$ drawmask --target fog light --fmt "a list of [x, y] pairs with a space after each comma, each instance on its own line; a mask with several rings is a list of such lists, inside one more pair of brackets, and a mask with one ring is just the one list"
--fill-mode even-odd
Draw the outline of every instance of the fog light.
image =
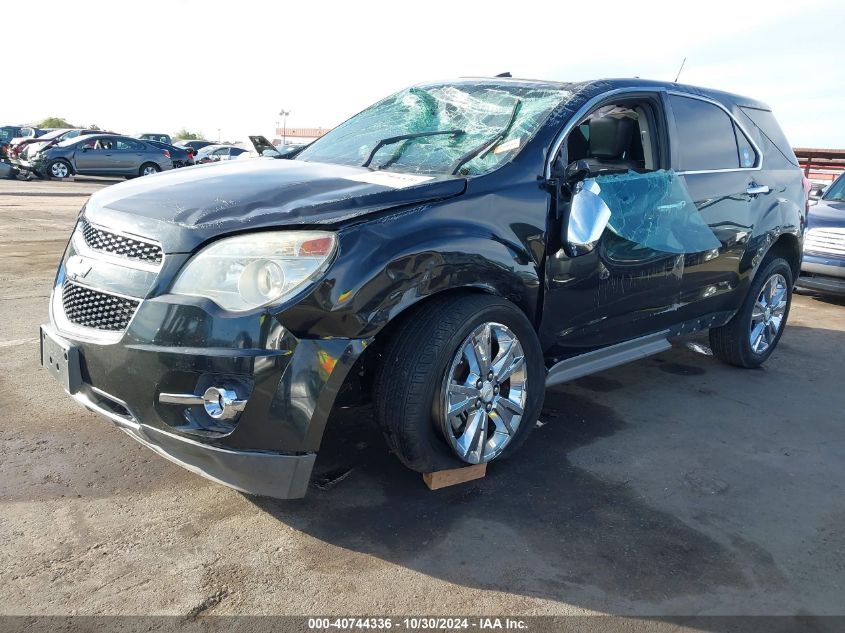
[[210, 387], [205, 392], [203, 396], [203, 405], [206, 412], [211, 418], [222, 420], [230, 420], [237, 416], [244, 408], [246, 401], [237, 399], [237, 394], [233, 391], [228, 389], [215, 387]]
[[206, 413], [215, 420], [231, 420], [235, 418], [242, 412], [246, 405], [247, 400], [238, 400], [236, 392], [230, 389], [215, 387], [209, 387], [201, 397], [191, 394], [159, 393], [159, 402], [187, 406], [202, 405]]

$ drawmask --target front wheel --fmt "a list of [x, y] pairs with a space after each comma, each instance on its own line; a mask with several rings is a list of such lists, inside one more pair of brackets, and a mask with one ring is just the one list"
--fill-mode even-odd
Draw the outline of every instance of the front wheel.
[[539, 416], [545, 389], [545, 375], [540, 345], [532, 326], [521, 311], [505, 299], [488, 295], [462, 295], [433, 300], [408, 315], [394, 333], [384, 352], [375, 381], [375, 413], [390, 448], [406, 466], [421, 473], [490, 461], [511, 454], [524, 442]]
[[53, 178], [64, 179], [71, 175], [71, 169], [69, 164], [65, 161], [60, 159], [56, 159], [51, 162], [48, 167], [48, 172]]
[[153, 163], [146, 163], [141, 166], [139, 173], [140, 176], [145, 176], [152, 175], [161, 171], [159, 166]]
[[783, 333], [790, 309], [793, 289], [793, 276], [791, 268], [786, 260], [778, 257], [764, 262], [752, 283], [744, 304], [731, 321], [724, 326], [710, 330], [711, 347], [715, 355], [725, 362], [739, 367], [752, 368], [760, 366], [773, 352]]

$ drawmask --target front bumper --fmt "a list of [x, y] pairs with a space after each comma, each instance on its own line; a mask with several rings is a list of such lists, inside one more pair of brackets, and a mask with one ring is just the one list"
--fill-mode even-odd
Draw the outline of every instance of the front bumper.
[[[99, 392], [88, 385], [83, 385], [82, 389], [73, 395], [74, 399], [88, 409], [105, 417], [134, 439], [163, 457], [196, 474], [248, 494], [286, 499], [299, 498], [305, 496], [316, 457], [315, 453], [296, 455], [225, 449], [206, 444], [143, 424], [136, 420], [125, 402], [120, 409], [114, 407], [116, 401], [103, 392]], [[128, 413], [122, 413], [121, 408]]]
[[798, 288], [820, 292], [828, 294], [845, 295], [845, 259], [839, 257], [811, 254], [805, 253], [802, 263], [801, 273], [795, 283]]
[[[84, 340], [77, 332], [57, 329], [55, 293], [50, 326], [45, 326], [58, 340], [68, 343], [78, 357], [78, 381], [68, 390], [79, 403], [113, 422], [126, 433], [155, 452], [197, 474], [249, 494], [286, 499], [304, 497], [325, 427], [337, 396], [352, 366], [366, 347], [369, 341], [350, 339], [297, 339], [269, 314], [240, 317], [225, 316], [202, 300], [193, 305], [172, 303], [173, 297], [144, 300], [123, 336], [115, 342]], [[238, 390], [238, 396], [248, 401], [236, 420], [229, 426], [214, 423], [202, 406], [161, 402], [160, 394], [181, 393], [201, 395], [209, 385], [222, 385]], [[54, 292], [61, 293], [60, 283]]]

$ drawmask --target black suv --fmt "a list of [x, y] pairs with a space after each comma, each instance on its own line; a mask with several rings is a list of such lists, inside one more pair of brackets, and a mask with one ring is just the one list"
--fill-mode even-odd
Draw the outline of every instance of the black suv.
[[50, 305], [50, 323], [41, 330], [42, 361], [80, 403], [108, 418], [143, 444], [191, 470], [249, 493], [285, 498], [303, 496], [332, 407], [370, 399], [389, 447], [406, 466], [424, 472], [496, 459], [515, 451], [534, 427], [548, 386], [667, 349], [670, 337], [708, 329], [714, 354], [737, 367], [757, 367], [772, 354], [785, 327], [794, 281], [800, 269], [807, 200], [798, 163], [767, 105], [748, 98], [681, 85], [628, 79], [567, 83], [497, 78], [422, 84], [387, 97], [293, 154], [207, 165], [112, 186], [93, 195], [85, 205], [59, 268]]

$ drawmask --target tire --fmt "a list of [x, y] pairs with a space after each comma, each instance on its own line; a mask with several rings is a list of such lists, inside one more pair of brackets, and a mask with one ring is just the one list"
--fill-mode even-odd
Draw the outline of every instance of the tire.
[[143, 176], [152, 175], [161, 171], [160, 167], [157, 164], [148, 162], [141, 165], [139, 172], [139, 176]]
[[[390, 448], [404, 465], [415, 471], [430, 472], [510, 456], [524, 442], [539, 416], [545, 392], [545, 373], [541, 348], [533, 327], [522, 312], [507, 300], [489, 295], [452, 295], [441, 299], [432, 299], [402, 319], [384, 350], [375, 378], [374, 401], [375, 416]], [[473, 350], [467, 338], [477, 332], [480, 340], [484, 336], [485, 324], [489, 327], [491, 369], [501, 370], [502, 379], [485, 377], [483, 383], [475, 380], [467, 350]], [[467, 405], [460, 414], [447, 417], [447, 396], [455, 407]], [[512, 348], [515, 354], [508, 378], [505, 366], [511, 360], [503, 353]], [[473, 433], [479, 427], [486, 430], [482, 446], [481, 432]], [[515, 412], [514, 405], [523, 409], [521, 417]], [[473, 353], [473, 366], [478, 368], [479, 362]], [[520, 346], [523, 360], [519, 361]]]
[[753, 281], [742, 307], [725, 326], [710, 329], [709, 336], [712, 350], [715, 356], [726, 363], [742, 368], [756, 368], [767, 360], [777, 346], [786, 325], [791, 304], [794, 283], [792, 270], [785, 258], [773, 257], [764, 261]]
[[46, 172], [50, 177], [62, 179], [69, 177], [72, 173], [72, 169], [69, 163], [62, 159], [57, 159], [49, 162]]

